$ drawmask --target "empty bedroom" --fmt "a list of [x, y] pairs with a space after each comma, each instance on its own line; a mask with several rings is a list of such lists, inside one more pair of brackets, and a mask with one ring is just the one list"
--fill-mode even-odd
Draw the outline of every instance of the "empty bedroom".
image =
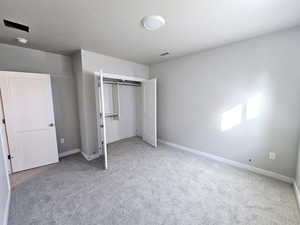
[[108, 1], [50, 0], [33, 1], [0, 0], [0, 225], [300, 225], [300, 13], [300, 1], [296, 0], [185, 0], [112, 0]]

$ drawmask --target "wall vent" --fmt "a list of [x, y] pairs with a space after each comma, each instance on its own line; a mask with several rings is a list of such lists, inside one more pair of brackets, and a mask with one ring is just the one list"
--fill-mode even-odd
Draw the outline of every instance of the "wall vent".
[[19, 30], [27, 32], [29, 32], [29, 26], [28, 26], [14, 22], [4, 19], [3, 21], [5, 26], [8, 27]]
[[159, 55], [162, 56], [167, 56], [171, 54], [169, 52], [165, 52]]

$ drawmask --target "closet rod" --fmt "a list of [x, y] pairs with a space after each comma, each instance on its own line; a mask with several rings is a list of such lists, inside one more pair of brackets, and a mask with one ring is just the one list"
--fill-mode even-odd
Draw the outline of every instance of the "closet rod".
[[131, 83], [125, 82], [118, 82], [108, 81], [104, 81], [104, 84], [116, 84], [130, 86], [140, 86], [140, 84]]

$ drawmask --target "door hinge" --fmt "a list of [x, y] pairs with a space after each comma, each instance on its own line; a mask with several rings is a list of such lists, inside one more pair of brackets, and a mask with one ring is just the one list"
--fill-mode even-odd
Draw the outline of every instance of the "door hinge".
[[105, 125], [100, 125], [100, 128], [103, 128], [104, 126]]
[[101, 144], [103, 145], [104, 143], [102, 140]]
[[10, 154], [8, 156], [8, 160], [11, 160], [12, 158]]
[[4, 124], [6, 124], [6, 121], [3, 117], [2, 122]]

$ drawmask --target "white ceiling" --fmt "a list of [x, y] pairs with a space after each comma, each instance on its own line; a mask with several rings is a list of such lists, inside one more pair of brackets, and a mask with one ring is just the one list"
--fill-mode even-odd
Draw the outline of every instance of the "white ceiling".
[[[146, 64], [162, 61], [167, 58], [179, 56], [228, 43], [295, 26], [300, 24], [300, 0], [294, 0], [87, 0], [0, 0], [0, 7], [0, 41], [5, 43], [16, 44], [14, 38], [20, 36], [29, 39], [27, 47], [65, 54], [69, 54], [80, 48]], [[159, 14], [166, 19], [166, 26], [157, 31], [148, 31], [142, 28], [140, 21], [145, 15]], [[2, 19], [7, 19], [26, 24], [30, 26], [30, 34], [4, 27]], [[171, 56], [163, 57], [158, 56], [165, 51], [170, 51]]]

